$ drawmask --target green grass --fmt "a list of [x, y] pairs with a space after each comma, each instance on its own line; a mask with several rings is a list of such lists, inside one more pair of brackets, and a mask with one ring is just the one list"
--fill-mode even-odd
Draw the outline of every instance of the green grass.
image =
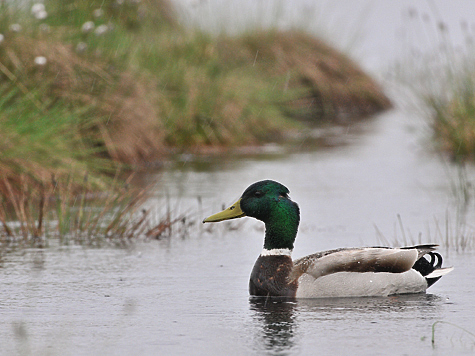
[[19, 95], [17, 88], [0, 90], [0, 129], [2, 140], [0, 144], [0, 170], [4, 176], [11, 176], [23, 174], [40, 182], [50, 178], [51, 172], [62, 175], [64, 173], [92, 171], [106, 171], [113, 168], [108, 160], [101, 158], [91, 138], [83, 136], [82, 132], [89, 130], [94, 123], [82, 118], [80, 109], [72, 110], [59, 102], [48, 110], [43, 110], [35, 105], [35, 94], [30, 92], [31, 98]]

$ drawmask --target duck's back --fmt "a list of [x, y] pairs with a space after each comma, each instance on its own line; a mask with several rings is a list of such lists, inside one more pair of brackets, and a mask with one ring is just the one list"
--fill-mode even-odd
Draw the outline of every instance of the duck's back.
[[[450, 272], [453, 268], [441, 268], [443, 258], [437, 253], [432, 251], [437, 247], [429, 244], [402, 248], [375, 247], [361, 248], [348, 248], [326, 251], [304, 257], [295, 261], [290, 280], [298, 280], [297, 298], [382, 296], [425, 292], [427, 288], [443, 275]], [[430, 261], [425, 260], [424, 255], [430, 255]]]

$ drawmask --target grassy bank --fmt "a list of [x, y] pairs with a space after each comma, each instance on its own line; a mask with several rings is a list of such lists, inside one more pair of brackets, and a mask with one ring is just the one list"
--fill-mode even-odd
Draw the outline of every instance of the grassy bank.
[[[30, 8], [20, 11], [3, 4], [0, 32], [4, 37], [0, 47], [0, 71], [2, 82], [2, 116], [20, 117], [22, 125], [31, 125], [32, 117], [44, 115], [57, 127], [50, 134], [70, 146], [61, 151], [71, 156], [72, 162], [84, 162], [86, 157], [111, 158], [117, 162], [136, 163], [160, 157], [171, 148], [192, 149], [205, 145], [238, 145], [276, 140], [285, 136], [285, 132], [301, 125], [292, 119], [303, 117], [314, 121], [337, 118], [347, 114], [366, 115], [385, 108], [390, 104], [377, 85], [346, 57], [317, 39], [303, 33], [270, 31], [244, 34], [237, 37], [213, 36], [179, 27], [171, 6], [165, 1], [103, 1], [99, 7], [92, 1], [50, 1], [44, 2], [45, 19], [36, 19], [39, 13], [30, 13]], [[41, 136], [40, 130], [52, 130], [45, 122], [33, 133]], [[80, 158], [74, 148], [83, 144]], [[2, 119], [1, 124], [8, 125], [8, 120]], [[97, 161], [92, 160], [88, 164], [96, 165]]]
[[84, 175], [88, 174], [88, 189], [106, 189], [110, 178], [120, 165], [136, 166], [165, 157], [171, 151], [196, 152], [210, 147], [221, 148], [285, 140], [290, 133], [312, 123], [346, 120], [386, 109], [390, 104], [379, 87], [348, 58], [316, 38], [299, 31], [280, 32], [272, 30], [249, 32], [236, 36], [214, 36], [180, 26], [174, 9], [166, 0], [120, 1], [112, 0], [96, 1], [46, 0], [42, 3], [29, 3], [23, 8], [4, 2], [0, 3], [0, 186], [3, 204], [13, 206], [13, 198], [32, 188], [40, 198], [43, 187], [51, 184], [51, 178], [74, 187], [81, 187]]

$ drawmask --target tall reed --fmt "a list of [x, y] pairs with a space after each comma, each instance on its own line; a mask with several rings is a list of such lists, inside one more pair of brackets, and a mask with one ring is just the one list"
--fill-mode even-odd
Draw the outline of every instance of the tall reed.
[[402, 246], [415, 245], [427, 243], [435, 243], [445, 248], [453, 250], [457, 252], [472, 251], [475, 247], [475, 228], [465, 222], [465, 217], [458, 214], [454, 217], [447, 211], [444, 222], [435, 217], [433, 222], [427, 224], [427, 229], [426, 233], [419, 232], [416, 237], [411, 231], [404, 226], [401, 216], [397, 214], [397, 223], [395, 226], [395, 232], [391, 238], [387, 238], [381, 230], [375, 224], [376, 239], [378, 244], [393, 246]]
[[86, 174], [82, 185], [74, 184], [72, 176], [59, 179], [53, 176], [48, 184], [26, 185], [27, 177], [21, 176], [22, 185], [17, 191], [7, 179], [2, 180], [8, 194], [0, 196], [0, 243], [5, 244], [16, 244], [42, 247], [54, 240], [62, 244], [76, 243], [90, 245], [99, 245], [110, 242], [117, 244], [123, 244], [143, 238], [159, 238], [170, 233], [173, 226], [185, 218], [184, 214], [172, 218], [170, 211], [162, 217], [153, 216], [155, 210], [151, 208], [143, 208], [145, 200], [149, 197], [147, 189], [140, 189], [132, 187], [130, 183], [132, 175], [124, 182], [117, 174], [108, 191], [98, 192], [92, 190]]

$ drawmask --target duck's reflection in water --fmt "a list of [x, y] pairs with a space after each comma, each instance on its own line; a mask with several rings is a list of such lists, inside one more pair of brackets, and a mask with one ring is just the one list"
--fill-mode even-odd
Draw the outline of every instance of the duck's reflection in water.
[[[298, 313], [320, 320], [339, 320], [342, 315], [347, 319], [358, 318], [362, 315], [375, 319], [380, 317], [384, 318], [389, 313], [393, 313], [394, 317], [401, 319], [408, 318], [435, 316], [442, 302], [442, 298], [436, 295], [421, 293], [415, 294], [396, 295], [385, 297], [362, 297], [303, 299], [298, 300]], [[302, 320], [307, 319], [303, 317]]]
[[291, 350], [295, 345], [294, 339], [296, 331], [295, 314], [296, 302], [285, 298], [272, 298], [250, 297], [250, 308], [254, 313], [254, 319], [260, 323], [258, 339], [259, 348], [263, 348], [266, 350], [271, 350], [277, 354], [285, 354], [285, 351]]
[[[429, 294], [414, 294], [385, 297], [309, 299], [291, 300], [284, 298], [272, 298], [252, 297], [249, 302], [256, 330], [254, 349], [278, 355], [292, 354], [302, 346], [299, 341], [302, 335], [308, 332], [316, 334], [339, 337], [340, 331], [344, 332], [355, 325], [359, 325], [364, 333], [371, 332], [373, 323], [387, 322], [388, 318], [394, 322], [410, 323], [417, 319], [434, 320], [440, 315], [440, 307], [443, 302], [441, 297]], [[322, 344], [327, 341], [322, 339]]]

